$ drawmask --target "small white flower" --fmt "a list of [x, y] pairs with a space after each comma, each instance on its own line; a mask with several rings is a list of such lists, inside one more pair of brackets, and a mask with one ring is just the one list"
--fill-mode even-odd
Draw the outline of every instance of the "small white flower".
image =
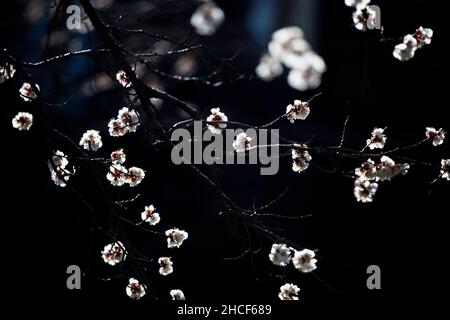
[[134, 187], [140, 184], [143, 179], [144, 179], [145, 175], [145, 173], [143, 169], [136, 167], [131, 167], [128, 169], [128, 173], [126, 176], [126, 183], [128, 183], [130, 187]]
[[323, 59], [319, 55], [312, 51], [309, 51], [301, 56], [297, 61], [296, 67], [289, 72], [287, 80], [289, 85], [293, 88], [297, 90], [302, 91], [318, 88], [321, 83], [322, 75], [326, 70], [326, 65]]
[[316, 269], [318, 267], [316, 266], [317, 260], [313, 257], [315, 257], [315, 252], [311, 250], [305, 249], [300, 251], [296, 251], [292, 260], [294, 267], [304, 273], [307, 273], [312, 271]]
[[48, 162], [48, 167], [51, 175], [51, 179], [56, 185], [61, 187], [65, 187], [67, 182], [71, 176], [75, 174], [75, 170], [73, 167], [71, 171], [67, 169], [68, 163], [69, 163], [64, 153], [60, 151], [56, 151], [55, 153]]
[[[33, 89], [32, 85], [28, 83], [24, 83], [20, 89], [19, 92], [21, 99], [26, 102], [29, 102], [36, 99], [37, 98], [37, 94], [36, 93]], [[39, 91], [39, 87], [36, 83], [36, 87]]]
[[25, 112], [20, 112], [12, 119], [12, 123], [13, 127], [21, 131], [24, 130], [29, 130], [33, 123], [33, 118], [32, 114]]
[[378, 183], [366, 180], [356, 180], [355, 182], [354, 195], [358, 202], [367, 203], [372, 202], [373, 200], [374, 195], [375, 195], [378, 188]]
[[393, 160], [387, 156], [382, 156], [380, 161], [380, 165], [377, 166], [377, 172], [376, 174], [377, 180], [384, 181], [388, 181], [399, 174], [403, 174], [404, 176], [408, 172], [410, 167], [409, 164], [396, 164], [394, 160]]
[[416, 39], [418, 48], [420, 48], [425, 45], [429, 45], [431, 43], [433, 35], [433, 30], [429, 28], [423, 28], [421, 25], [416, 31], [414, 36]]
[[450, 181], [450, 175], [449, 170], [450, 172], [450, 159], [442, 159], [441, 162], [441, 168], [440, 173], [442, 178]]
[[235, 140], [232, 145], [234, 150], [237, 152], [243, 152], [249, 148], [250, 146], [250, 141], [253, 140], [249, 137], [243, 132], [241, 133], [240, 133], [236, 136]]
[[361, 31], [365, 31], [369, 28], [371, 30], [375, 28], [376, 18], [376, 11], [371, 8], [368, 6], [361, 9], [357, 9], [353, 14], [353, 16], [352, 16], [355, 28]]
[[130, 278], [126, 290], [127, 295], [132, 299], [137, 300], [141, 299], [146, 293], [144, 285], [141, 285], [138, 280], [134, 278]]
[[119, 71], [118, 71], [116, 75], [116, 79], [123, 87], [128, 88], [132, 85], [131, 84], [130, 80], [125, 71], [121, 70]]
[[297, 63], [297, 59], [300, 57], [310, 49], [309, 45], [303, 38], [304, 35], [302, 30], [295, 26], [282, 28], [276, 31], [272, 34], [272, 39], [268, 45], [268, 51], [270, 56], [276, 60], [280, 61], [284, 64], [289, 68], [295, 67]]
[[183, 292], [184, 291], [182, 291], [178, 289], [174, 289], [170, 291], [170, 294], [172, 298], [172, 300], [185, 300], [185, 296]]
[[123, 164], [126, 160], [126, 156], [124, 152], [123, 153], [123, 149], [118, 149], [120, 150], [113, 151], [111, 154], [111, 160], [113, 164]]
[[115, 164], [111, 166], [110, 165], [109, 171], [107, 174], [107, 180], [110, 181], [113, 186], [121, 186], [125, 184], [126, 182], [128, 171], [126, 168], [119, 164]]
[[278, 59], [275, 58], [268, 54], [261, 57], [260, 61], [255, 70], [256, 75], [260, 78], [265, 81], [270, 81], [279, 76], [283, 73], [283, 67]]
[[383, 131], [386, 129], [379, 128], [375, 128], [372, 132], [371, 138], [366, 140], [367, 145], [371, 150], [376, 149], [380, 149], [384, 148], [387, 138]]
[[3, 64], [5, 65], [0, 65], [0, 84], [13, 77], [16, 71], [13, 65], [12, 65], [8, 63]]
[[164, 276], [171, 274], [173, 271], [173, 262], [172, 262], [170, 257], [160, 257], [158, 260], [159, 266], [160, 264], [159, 273]]
[[103, 257], [104, 262], [112, 266], [113, 266], [125, 260], [127, 255], [126, 252], [125, 248], [121, 242], [120, 241], [116, 241], [116, 242], [106, 245], [101, 253], [102, 259]]
[[377, 166], [376, 166], [374, 161], [370, 159], [367, 160], [367, 161], [362, 164], [360, 168], [355, 169], [355, 174], [359, 180], [371, 180], [376, 179], [377, 173]]
[[286, 284], [280, 287], [280, 292], [278, 296], [280, 300], [299, 300], [298, 295], [300, 288], [294, 284], [286, 283]]
[[291, 260], [292, 256], [291, 258], [292, 249], [286, 246], [288, 245], [284, 244], [273, 244], [269, 255], [270, 260], [274, 265], [281, 266], [285, 267], [284, 266], [288, 265]]
[[363, 9], [367, 7], [367, 5], [372, 1], [368, 0], [345, 0], [345, 4], [350, 7], [355, 7], [358, 9]]
[[[310, 163], [312, 159], [312, 158], [307, 150], [304, 150], [292, 149], [292, 162], [293, 160], [292, 167], [292, 171], [300, 173], [308, 169]], [[305, 148], [307, 146], [298, 146], [301, 148]]]
[[427, 127], [426, 130], [426, 134], [425, 132], [426, 137], [433, 140], [432, 142], [434, 146], [438, 146], [443, 144], [446, 134], [446, 132], [441, 128], [438, 130], [437, 130], [433, 127]]
[[127, 126], [123, 121], [116, 119], [111, 119], [108, 124], [109, 130], [109, 134], [114, 137], [124, 136], [128, 131], [128, 127]]
[[213, 35], [225, 20], [225, 15], [222, 9], [215, 4], [211, 1], [207, 1], [207, 2], [199, 6], [196, 10], [191, 17], [190, 22], [192, 26], [196, 31], [200, 35], [208, 36]]
[[222, 112], [220, 112], [220, 108], [212, 108], [211, 111], [211, 115], [208, 116], [207, 119], [208, 122], [218, 122], [216, 123], [208, 124], [207, 127], [213, 134], [220, 134], [222, 129], [226, 129], [226, 123], [223, 123], [228, 121], [228, 117]]
[[144, 222], [148, 222], [151, 226], [155, 225], [160, 222], [160, 215], [156, 212], [154, 211], [156, 210], [154, 206], [152, 205], [148, 206], [145, 206], [145, 210], [141, 213], [141, 218]]
[[286, 116], [288, 120], [292, 123], [296, 120], [300, 119], [301, 120], [305, 120], [308, 116], [310, 112], [309, 104], [307, 102], [303, 102], [300, 100], [294, 100], [294, 104], [289, 104], [286, 109]]
[[118, 117], [117, 119], [124, 123], [126, 126], [128, 130], [128, 132], [136, 132], [137, 129], [140, 123], [139, 122], [139, 117], [136, 111], [134, 110], [129, 110], [129, 108], [125, 107], [121, 109], [120, 109], [118, 113]]
[[103, 144], [100, 136], [99, 131], [93, 130], [87, 130], [83, 135], [81, 139], [80, 140], [79, 145], [83, 147], [85, 150], [92, 151], [96, 151], [101, 148]]
[[417, 40], [411, 35], [406, 35], [403, 39], [403, 43], [396, 45], [393, 54], [395, 58], [403, 62], [403, 61], [407, 61], [413, 58], [418, 47], [417, 46]]
[[167, 242], [168, 248], [179, 248], [188, 237], [188, 233], [185, 231], [177, 229], [179, 228], [174, 228], [166, 231], [165, 234], [167, 237]]

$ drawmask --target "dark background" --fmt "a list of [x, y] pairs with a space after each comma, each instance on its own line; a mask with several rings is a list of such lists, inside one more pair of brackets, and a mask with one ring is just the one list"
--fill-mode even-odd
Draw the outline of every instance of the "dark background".
[[[268, 83], [248, 78], [215, 87], [162, 79], [165, 90], [194, 103], [206, 114], [211, 107], [220, 107], [231, 119], [254, 124], [266, 123], [278, 116], [294, 98], [307, 99], [320, 90], [324, 94], [313, 103], [309, 120], [293, 125], [282, 122], [280, 126], [282, 136], [299, 140], [313, 139], [313, 145], [337, 145], [346, 115], [351, 115], [346, 146], [361, 148], [374, 126], [388, 127], [388, 147], [410, 144], [422, 140], [426, 126], [450, 128], [446, 113], [448, 92], [447, 12], [440, 1], [372, 1], [381, 8], [385, 38], [399, 38], [421, 25], [435, 30], [432, 44], [418, 51], [413, 61], [402, 63], [393, 58], [392, 49], [400, 40], [380, 42], [380, 31], [359, 32], [352, 26], [351, 11], [342, 1], [255, 1], [217, 1], [226, 13], [226, 22], [214, 37], [196, 39], [197, 43], [206, 43], [215, 56], [229, 57], [240, 51], [233, 63], [245, 76], [251, 74], [273, 31], [286, 25], [298, 25], [305, 30], [306, 38], [328, 64], [322, 86], [314, 92], [298, 93], [288, 87], [285, 76]], [[373, 204], [358, 204], [353, 196], [353, 181], [341, 175], [329, 174], [313, 167], [300, 175], [292, 174], [289, 157], [281, 159], [279, 175], [261, 177], [256, 166], [224, 166], [219, 168], [224, 190], [242, 206], [261, 205], [276, 197], [289, 185], [289, 191], [272, 211], [289, 215], [313, 215], [297, 222], [266, 218], [266, 225], [284, 229], [280, 232], [304, 247], [319, 250], [318, 271], [303, 275], [288, 268], [287, 280], [300, 285], [302, 303], [333, 300], [362, 301], [374, 307], [406, 297], [420, 303], [437, 294], [437, 288], [446, 286], [447, 221], [449, 188], [444, 179], [430, 185], [439, 170], [413, 166], [408, 175], [381, 184]], [[160, 231], [175, 226], [188, 230], [190, 237], [180, 249], [173, 253], [165, 249], [165, 240], [126, 226], [129, 236], [142, 251], [153, 257], [170, 253], [175, 261], [175, 273], [167, 278], [159, 277], [155, 264], [149, 268], [148, 275], [161, 299], [167, 301], [169, 289], [180, 288], [191, 302], [253, 301], [258, 302], [276, 301], [279, 288], [285, 282], [267, 259], [271, 243], [256, 237], [255, 245], [262, 245], [262, 251], [251, 261], [248, 257], [235, 261], [222, 260], [242, 253], [245, 236], [240, 228], [235, 235], [228, 226], [230, 220], [218, 214], [214, 196], [197, 178], [146, 146], [147, 137], [144, 131], [115, 140], [108, 136], [106, 124], [122, 105], [124, 92], [115, 85], [92, 95], [82, 93], [87, 78], [99, 71], [87, 58], [80, 57], [29, 72], [52, 102], [61, 102], [76, 93], [68, 105], [50, 110], [53, 125], [77, 141], [84, 131], [91, 128], [100, 130], [105, 143], [99, 154], [106, 156], [115, 148], [125, 147], [129, 164], [148, 169], [148, 174], [137, 190], [143, 195], [123, 215], [136, 220], [144, 206], [153, 203], [161, 214]], [[134, 303], [125, 296], [126, 280], [133, 274], [127, 265], [123, 266], [123, 279], [116, 268], [111, 268], [102, 262], [99, 252], [109, 240], [91, 229], [91, 216], [73, 194], [51, 184], [46, 163], [46, 138], [40, 134], [36, 123], [29, 132], [19, 132], [10, 127], [11, 118], [19, 111], [34, 110], [19, 99], [17, 91], [24, 80], [18, 75], [0, 86], [1, 113], [4, 147], [3, 164], [4, 183], [2, 219], [3, 267], [3, 289], [12, 297], [45, 303], [80, 302]], [[2, 46], [22, 61], [38, 61], [44, 58], [42, 41], [45, 37], [48, 19], [46, 1], [19, 1], [1, 13]], [[117, 1], [104, 12], [111, 16], [125, 15], [124, 24], [145, 26], [166, 34], [181, 34], [193, 39], [187, 20], [195, 6], [192, 2], [174, 1], [164, 4], [162, 9], [149, 13], [133, 11], [135, 2]], [[101, 193], [90, 180], [92, 172], [81, 167], [73, 182], [99, 213], [98, 220], [102, 221], [107, 211]], [[440, 159], [449, 157], [448, 142], [437, 149], [428, 144], [404, 155], [440, 164]], [[54, 36], [61, 42], [50, 46], [47, 56], [67, 51], [72, 39], [79, 37], [84, 49], [96, 42], [95, 31], [84, 35]], [[65, 284], [67, 265], [78, 264], [85, 273], [80, 291], [68, 291]], [[366, 287], [366, 268], [374, 263], [382, 269], [382, 290], [369, 291]], [[166, 111], [163, 104], [163, 123], [181, 119], [182, 115]], [[320, 167], [332, 168], [334, 163], [313, 153], [313, 158]], [[39, 2], [43, 7], [43, 16], [30, 22], [30, 10], [37, 10]], [[71, 146], [56, 138], [51, 144], [69, 154]], [[113, 197], [125, 199], [135, 193], [133, 188], [120, 194], [110, 187]], [[350, 170], [359, 165], [358, 161], [339, 161], [339, 166]], [[170, 72], [174, 59], [161, 60], [161, 68]], [[62, 15], [54, 30], [62, 30], [66, 19]], [[105, 61], [115, 70], [114, 62]]]

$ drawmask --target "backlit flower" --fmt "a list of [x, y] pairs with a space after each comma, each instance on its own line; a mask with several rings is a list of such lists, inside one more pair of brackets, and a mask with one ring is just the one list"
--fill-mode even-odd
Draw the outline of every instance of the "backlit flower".
[[184, 291], [182, 291], [178, 289], [174, 289], [170, 291], [170, 294], [172, 298], [172, 300], [185, 300], [185, 296], [183, 292]]
[[298, 300], [298, 294], [300, 290], [300, 288], [294, 284], [286, 283], [286, 284], [280, 287], [280, 292], [278, 296], [280, 300]]
[[438, 130], [432, 127], [428, 127], [426, 128], [426, 132], [425, 134], [427, 138], [432, 139], [432, 142], [434, 146], [438, 146], [442, 144], [443, 144], [446, 134], [446, 132], [441, 128]]
[[384, 148], [387, 138], [383, 131], [386, 129], [379, 128], [375, 128], [372, 132], [371, 138], [366, 141], [367, 145], [371, 150], [376, 149], [380, 149]]
[[238, 152], [243, 152], [249, 148], [250, 146], [250, 142], [252, 139], [242, 132], [243, 133], [239, 133], [236, 137], [235, 140], [232, 145], [235, 151]]
[[24, 130], [29, 130], [33, 123], [33, 118], [32, 114], [25, 112], [19, 112], [12, 120], [12, 126], [17, 129], [21, 131]]
[[192, 26], [196, 31], [199, 35], [209, 36], [215, 33], [225, 19], [225, 15], [222, 9], [215, 4], [211, 1], [208, 1], [203, 4], [199, 6], [192, 16], [190, 21]]
[[305, 120], [308, 116], [310, 112], [310, 110], [308, 102], [303, 102], [300, 100], [294, 100], [294, 104], [289, 104], [286, 109], [286, 116], [288, 120], [292, 123], [296, 120], [300, 119], [301, 120]]
[[281, 266], [285, 266], [290, 263], [292, 256], [291, 258], [292, 249], [288, 247], [284, 244], [273, 244], [269, 255], [270, 260], [274, 265]]
[[295, 251], [294, 256], [292, 260], [294, 267], [304, 273], [307, 273], [312, 271], [316, 269], [318, 267], [316, 266], [317, 260], [313, 257], [315, 257], [315, 252], [311, 250], [306, 249], [299, 251]]
[[83, 147], [85, 150], [92, 151], [96, 151], [100, 148], [101, 148], [103, 144], [100, 136], [99, 131], [93, 130], [89, 130], [85, 132], [80, 140], [79, 145]]
[[177, 228], [173, 228], [166, 231], [165, 234], [167, 237], [167, 242], [168, 248], [179, 248], [188, 237], [188, 233], [185, 231], [181, 230]]
[[[29, 102], [35, 100], [37, 97], [37, 95], [32, 86], [30, 83], [24, 83], [20, 89], [19, 92], [21, 99], [25, 101], [25, 102]], [[39, 87], [36, 83], [35, 87], [39, 90]]]
[[212, 114], [207, 117], [207, 121], [211, 123], [207, 125], [207, 127], [212, 133], [216, 134], [220, 134], [222, 129], [226, 129], [226, 123], [228, 120], [227, 116], [222, 112], [220, 112], [220, 108], [213, 108], [211, 109], [211, 113]]
[[156, 225], [160, 220], [160, 215], [154, 210], [156, 210], [154, 206], [152, 205], [148, 206], [145, 206], [145, 210], [141, 213], [141, 218], [144, 222], [148, 222], [151, 225]]
[[126, 292], [127, 294], [131, 299], [138, 300], [140, 299], [146, 294], [145, 287], [139, 283], [139, 281], [134, 278], [130, 278], [128, 284], [126, 288]]
[[126, 183], [128, 183], [130, 187], [134, 187], [141, 183], [145, 176], [145, 173], [143, 169], [136, 167], [130, 167], [126, 176]]
[[173, 262], [172, 262], [170, 257], [160, 257], [158, 260], [159, 266], [160, 264], [159, 272], [160, 274], [165, 276], [171, 274], [173, 271]]
[[116, 242], [106, 245], [101, 253], [102, 259], [103, 257], [104, 262], [112, 266], [113, 266], [125, 260], [127, 255], [126, 252], [125, 248], [121, 242], [120, 241], [116, 241]]

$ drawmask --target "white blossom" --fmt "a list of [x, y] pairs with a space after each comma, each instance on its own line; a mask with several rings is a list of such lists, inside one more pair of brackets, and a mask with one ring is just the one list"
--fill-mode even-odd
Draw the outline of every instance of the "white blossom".
[[69, 162], [66, 157], [64, 153], [58, 150], [53, 154], [51, 158], [48, 162], [48, 166], [52, 180], [56, 185], [61, 187], [65, 187], [67, 182], [71, 176], [75, 174], [75, 170], [73, 167], [71, 170], [67, 169]]
[[406, 35], [403, 39], [403, 43], [399, 44], [395, 46], [393, 54], [395, 58], [403, 62], [403, 61], [407, 61], [413, 58], [418, 47], [417, 46], [417, 40], [411, 35]]
[[369, 159], [363, 163], [360, 168], [355, 169], [355, 174], [359, 180], [371, 180], [376, 179], [377, 175], [377, 167], [374, 161], [370, 159]]
[[309, 103], [307, 102], [303, 102], [300, 100], [294, 100], [293, 104], [289, 104], [286, 108], [286, 116], [288, 120], [292, 123], [296, 120], [300, 119], [301, 120], [305, 120], [308, 116], [310, 112]]
[[421, 25], [416, 31], [414, 36], [416, 39], [418, 48], [420, 48], [424, 46], [424, 45], [428, 45], [431, 43], [433, 35], [433, 30], [429, 28], [423, 28]]
[[393, 53], [394, 57], [401, 61], [407, 61], [413, 58], [417, 49], [419, 49], [431, 43], [433, 35], [433, 30], [429, 28], [425, 28], [421, 27], [417, 28], [414, 34], [409, 34], [403, 37], [403, 43], [396, 45]]
[[128, 131], [128, 128], [126, 124], [122, 121], [118, 119], [111, 119], [108, 124], [109, 132], [110, 135], [114, 137], [124, 136]]
[[170, 294], [172, 298], [172, 300], [185, 300], [185, 296], [183, 292], [184, 291], [182, 291], [178, 289], [174, 289], [170, 291]]
[[299, 28], [294, 26], [292, 27], [286, 27], [278, 30], [273, 33], [271, 42], [268, 45], [268, 49], [270, 56], [279, 61], [280, 61], [289, 68], [296, 68], [300, 62], [299, 61], [305, 53], [309, 51], [310, 47], [307, 41], [303, 39], [303, 31]]
[[427, 138], [432, 139], [432, 143], [434, 146], [438, 146], [443, 144], [446, 134], [446, 132], [441, 128], [438, 130], [437, 130], [433, 127], [428, 127], [426, 128], [426, 132], [425, 134]]
[[119, 71], [118, 71], [116, 75], [116, 79], [123, 87], [128, 88], [132, 85], [131, 84], [130, 80], [125, 71], [121, 70]]
[[12, 120], [12, 126], [17, 129], [21, 131], [24, 130], [29, 130], [33, 123], [33, 115], [29, 113], [25, 112], [19, 112]]
[[111, 160], [113, 164], [123, 164], [126, 160], [126, 156], [122, 148], [118, 150], [114, 151], [111, 154]]
[[373, 160], [369, 159], [365, 162], [359, 168], [355, 169], [355, 174], [358, 180], [363, 181], [388, 181], [397, 175], [401, 174], [405, 175], [409, 171], [410, 165], [406, 163], [400, 164], [396, 164], [394, 160], [393, 160], [387, 156], [382, 156], [379, 164], [375, 164]]
[[356, 198], [358, 202], [368, 203], [373, 201], [373, 198], [378, 188], [378, 183], [366, 180], [358, 180], [358, 178], [355, 182], [354, 192], [355, 198]]
[[307, 273], [312, 271], [316, 269], [318, 267], [316, 266], [317, 260], [313, 257], [315, 257], [315, 252], [311, 250], [306, 249], [299, 251], [295, 251], [294, 256], [292, 260], [294, 267], [304, 273]]
[[237, 152], [243, 152], [249, 148], [250, 146], [250, 141], [253, 140], [249, 137], [243, 132], [241, 133], [240, 133], [236, 136], [235, 140], [232, 145], [234, 150]]
[[363, 9], [367, 7], [367, 5], [372, 1], [368, 0], [345, 0], [345, 4], [350, 7], [355, 7], [358, 9]]
[[450, 181], [450, 172], [449, 174], [450, 168], [450, 159], [442, 159], [441, 162], [441, 166], [440, 173], [442, 178]]
[[87, 130], [83, 135], [81, 139], [80, 140], [79, 145], [83, 147], [85, 150], [92, 151], [96, 151], [101, 148], [103, 144], [100, 136], [99, 131], [93, 130]]
[[119, 164], [115, 164], [111, 166], [110, 165], [107, 175], [107, 180], [110, 181], [113, 186], [121, 186], [125, 184], [126, 182], [128, 171], [126, 168]]
[[190, 22], [192, 26], [196, 31], [200, 35], [208, 36], [213, 35], [225, 20], [225, 15], [222, 9], [215, 4], [213, 1], [208, 1], [198, 7], [191, 17]]
[[[29, 102], [34, 100], [37, 98], [37, 94], [36, 93], [33, 89], [32, 85], [29, 83], [23, 83], [22, 87], [19, 89], [19, 93], [22, 100], [26, 102]], [[39, 90], [39, 87], [36, 83], [35, 87]]]
[[179, 248], [188, 237], [188, 233], [185, 231], [181, 230], [177, 228], [173, 228], [166, 231], [165, 234], [167, 237], [167, 242], [168, 248]]
[[225, 129], [227, 125], [223, 122], [228, 122], [228, 118], [222, 111], [221, 113], [220, 108], [213, 108], [209, 111], [211, 111], [211, 115], [208, 116], [207, 119], [208, 122], [218, 122], [216, 123], [208, 124], [207, 127], [213, 134], [220, 134], [222, 129]]
[[132, 299], [137, 300], [141, 299], [146, 293], [144, 285], [141, 285], [138, 280], [134, 278], [130, 278], [126, 290], [127, 295]]
[[112, 266], [113, 266], [125, 260], [127, 255], [126, 252], [125, 248], [121, 242], [120, 241], [116, 241], [116, 242], [106, 245], [101, 253], [102, 259], [103, 257], [104, 262]]
[[323, 59], [317, 54], [311, 51], [301, 56], [302, 57], [298, 59], [297, 64], [294, 69], [289, 72], [287, 80], [289, 85], [293, 88], [300, 91], [315, 89], [321, 85], [322, 74], [326, 71], [326, 65]]
[[8, 63], [3, 64], [5, 65], [0, 65], [0, 84], [13, 77], [16, 71], [13, 65]]
[[376, 149], [380, 149], [384, 148], [387, 138], [383, 131], [386, 129], [379, 128], [375, 128], [372, 132], [371, 138], [366, 140], [367, 145], [371, 150]]
[[260, 78], [265, 81], [270, 81], [279, 76], [283, 73], [283, 67], [278, 59], [275, 58], [270, 55], [266, 54], [267, 55], [262, 56], [259, 63], [255, 69], [256, 75]]
[[143, 179], [144, 179], [145, 175], [145, 173], [143, 169], [136, 167], [131, 167], [128, 169], [128, 173], [126, 176], [126, 183], [128, 183], [130, 187], [134, 187], [140, 184]]
[[298, 295], [300, 289], [299, 287], [295, 285], [290, 283], [287, 283], [280, 287], [280, 292], [278, 296], [280, 300], [299, 300]]
[[160, 264], [159, 273], [164, 276], [171, 274], [173, 271], [173, 262], [172, 262], [170, 257], [160, 257], [158, 260], [159, 266]]
[[[307, 150], [302, 150], [293, 148], [291, 153], [292, 155], [292, 162], [293, 160], [292, 167], [292, 171], [300, 173], [308, 169], [310, 163], [312, 159], [312, 158]], [[307, 146], [301, 145], [300, 148], [304, 148]]]
[[376, 176], [377, 180], [384, 181], [388, 181], [399, 174], [403, 174], [404, 176], [408, 172], [410, 167], [409, 164], [396, 164], [394, 160], [393, 160], [387, 156], [382, 156], [380, 161], [380, 165], [377, 168]]
[[118, 120], [120, 120], [125, 124], [128, 129], [129, 132], [136, 132], [137, 129], [139, 125], [139, 118], [137, 112], [134, 110], [129, 110], [129, 108], [125, 107], [121, 109], [120, 109], [118, 113]]
[[269, 255], [270, 260], [274, 265], [281, 266], [285, 267], [284, 266], [288, 265], [291, 260], [292, 256], [291, 257], [292, 250], [293, 249], [286, 246], [288, 245], [284, 244], [273, 244]]
[[148, 206], [145, 206], [145, 210], [141, 213], [141, 218], [144, 222], [148, 222], [151, 226], [155, 225], [160, 222], [160, 215], [156, 212], [154, 211], [156, 210], [154, 206], [152, 205]]
[[377, 14], [375, 10], [374, 10], [369, 6], [368, 6], [361, 9], [356, 9], [352, 16], [355, 28], [361, 31], [365, 31], [369, 28], [371, 30], [375, 28], [376, 20], [376, 16]]

